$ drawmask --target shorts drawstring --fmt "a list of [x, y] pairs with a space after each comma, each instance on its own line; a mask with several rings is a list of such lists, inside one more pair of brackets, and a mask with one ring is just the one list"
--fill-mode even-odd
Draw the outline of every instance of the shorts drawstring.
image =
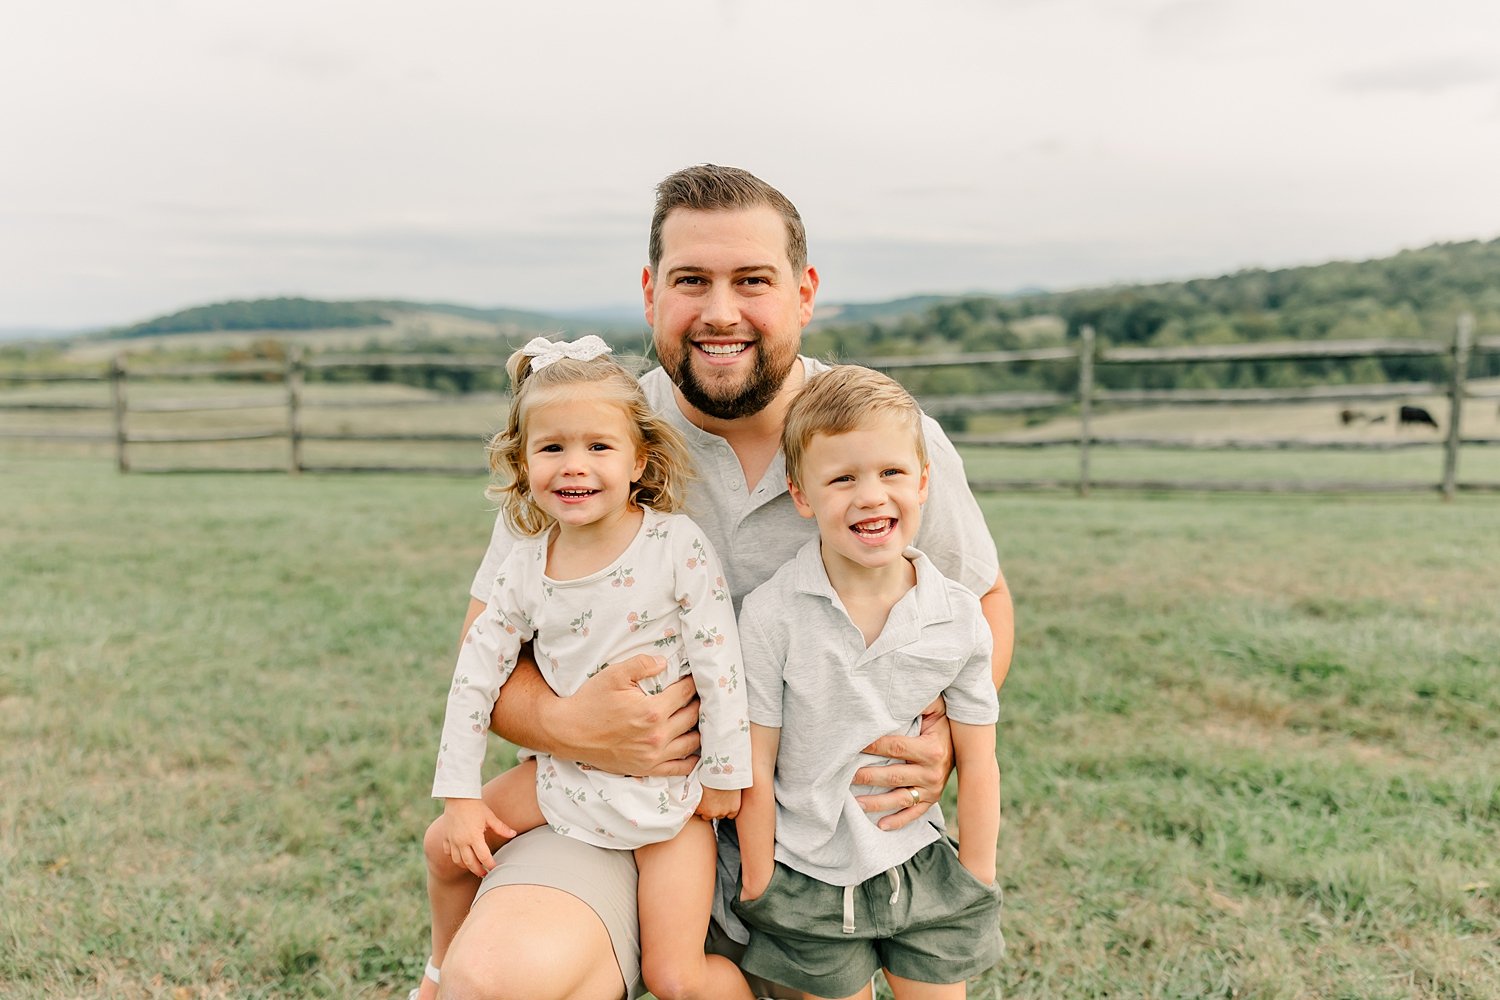
[[[854, 891], [858, 886], [854, 885], [844, 886], [843, 895], [843, 916], [842, 933], [851, 935], [856, 932], [854, 913]], [[898, 903], [900, 895], [901, 879], [899, 868], [889, 868], [885, 873], [893, 889], [888, 901], [889, 906], [894, 906]]]

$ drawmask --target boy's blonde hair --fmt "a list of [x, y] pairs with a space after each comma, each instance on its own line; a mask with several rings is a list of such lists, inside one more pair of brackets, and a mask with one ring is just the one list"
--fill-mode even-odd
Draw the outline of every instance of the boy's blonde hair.
[[793, 399], [788, 410], [782, 437], [787, 477], [802, 489], [801, 470], [804, 453], [814, 436], [846, 433], [858, 429], [875, 415], [895, 415], [904, 418], [909, 427], [920, 465], [925, 468], [928, 463], [925, 436], [921, 422], [922, 413], [916, 401], [904, 387], [886, 375], [858, 365], [837, 365], [811, 377]]
[[677, 430], [653, 412], [635, 377], [609, 354], [584, 361], [567, 358], [553, 361], [535, 371], [532, 358], [520, 349], [507, 362], [513, 398], [506, 424], [487, 444], [490, 470], [506, 481], [488, 486], [485, 496], [498, 503], [509, 527], [520, 535], [535, 535], [550, 527], [554, 520], [533, 502], [525, 461], [527, 414], [536, 405], [568, 398], [612, 401], [621, 405], [633, 430], [636, 447], [645, 458], [645, 469], [631, 487], [629, 502], [635, 506], [648, 506], [663, 514], [683, 509], [685, 484], [692, 474], [684, 440]]

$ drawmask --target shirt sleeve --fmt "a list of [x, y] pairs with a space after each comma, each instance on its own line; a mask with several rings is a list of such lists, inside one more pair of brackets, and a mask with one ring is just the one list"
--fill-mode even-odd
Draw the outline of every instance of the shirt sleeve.
[[914, 542], [946, 577], [962, 584], [978, 596], [992, 589], [999, 574], [999, 562], [995, 544], [983, 514], [969, 486], [961, 457], [937, 423], [925, 414], [922, 418], [930, 467], [928, 500], [923, 508], [922, 525]]
[[489, 545], [471, 584], [470, 593], [475, 599], [487, 601], [493, 585], [502, 564], [521, 538], [511, 531], [502, 513], [497, 513]]
[[749, 702], [750, 721], [757, 725], [773, 728], [782, 728], [783, 682], [785, 652], [768, 636], [765, 625], [768, 600], [764, 585], [746, 597], [740, 618], [740, 627]]
[[479, 798], [490, 718], [500, 687], [516, 666], [519, 649], [534, 633], [532, 618], [519, 598], [529, 589], [517, 578], [524, 572], [526, 560], [507, 558], [501, 565], [489, 593], [486, 609], [478, 616], [466, 634], [455, 667], [446, 710], [432, 793], [435, 798]]
[[741, 649], [732, 603], [721, 563], [697, 526], [684, 518], [683, 529], [672, 533], [671, 557], [683, 631], [684, 650], [700, 701], [699, 728], [701, 740], [699, 778], [704, 786], [719, 789], [741, 789], [752, 783], [747, 697], [741, 665]]
[[971, 651], [954, 680], [943, 693], [948, 717], [956, 722], [969, 725], [988, 725], [998, 722], [998, 699], [991, 670], [992, 642], [991, 632], [973, 595], [963, 594], [954, 597], [963, 596], [962, 606], [973, 625]]

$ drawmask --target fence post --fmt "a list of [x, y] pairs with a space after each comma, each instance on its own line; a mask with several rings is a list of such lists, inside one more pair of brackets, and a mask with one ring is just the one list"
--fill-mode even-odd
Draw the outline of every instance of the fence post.
[[1080, 461], [1078, 490], [1079, 496], [1088, 497], [1090, 489], [1090, 474], [1091, 406], [1093, 390], [1093, 367], [1095, 351], [1095, 329], [1090, 325], [1084, 325], [1080, 331], [1079, 368], [1079, 381], [1078, 386], [1080, 421], [1079, 444]]
[[129, 469], [127, 447], [126, 414], [127, 410], [126, 387], [125, 383], [126, 371], [123, 353], [117, 353], [112, 357], [109, 375], [111, 386], [117, 469], [120, 473], [127, 473]]
[[300, 345], [293, 344], [288, 347], [286, 354], [286, 365], [284, 377], [287, 395], [288, 417], [288, 432], [290, 448], [288, 474], [299, 475], [302, 470], [302, 431], [300, 419], [302, 383], [303, 379], [302, 350]]
[[1449, 421], [1444, 452], [1444, 466], [1442, 488], [1443, 499], [1451, 501], [1456, 493], [1457, 468], [1461, 437], [1461, 414], [1472, 335], [1473, 319], [1471, 314], [1466, 313], [1459, 316], [1451, 350], [1452, 363], [1449, 387]]

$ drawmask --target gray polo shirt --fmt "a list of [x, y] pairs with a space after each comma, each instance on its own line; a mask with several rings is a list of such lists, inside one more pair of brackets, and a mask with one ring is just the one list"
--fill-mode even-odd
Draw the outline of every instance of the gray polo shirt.
[[[653, 409], [667, 418], [685, 437], [696, 476], [688, 485], [686, 513], [702, 528], [724, 565], [736, 611], [746, 594], [769, 578], [809, 538], [816, 536], [816, 523], [797, 514], [786, 486], [784, 457], [779, 451], [757, 485], [747, 489], [738, 459], [725, 439], [690, 424], [677, 404], [672, 383], [663, 370], [657, 367], [641, 377], [641, 387]], [[999, 574], [998, 556], [985, 519], [968, 487], [960, 457], [937, 423], [924, 415], [923, 426], [931, 468], [929, 498], [925, 505], [922, 528], [914, 542], [944, 574], [979, 594], [989, 591]], [[485, 601], [498, 568], [515, 540], [499, 516], [488, 550], [471, 587], [471, 595]], [[809, 377], [829, 366], [805, 357], [801, 360]]]
[[924, 821], [886, 832], [875, 825], [882, 814], [864, 813], [854, 796], [874, 790], [850, 786], [857, 768], [889, 761], [860, 752], [874, 739], [889, 734], [916, 734], [923, 709], [941, 694], [952, 721], [984, 726], [998, 721], [998, 704], [990, 667], [993, 640], [975, 594], [943, 576], [921, 552], [909, 548], [905, 555], [916, 566], [917, 582], [893, 607], [883, 628], [868, 648], [829, 581], [815, 537], [769, 580], [745, 598], [739, 621], [751, 722], [781, 730], [774, 782], [776, 805], [776, 860], [815, 879], [837, 886], [855, 885], [902, 863], [941, 836], [942, 810], [930, 808]]

